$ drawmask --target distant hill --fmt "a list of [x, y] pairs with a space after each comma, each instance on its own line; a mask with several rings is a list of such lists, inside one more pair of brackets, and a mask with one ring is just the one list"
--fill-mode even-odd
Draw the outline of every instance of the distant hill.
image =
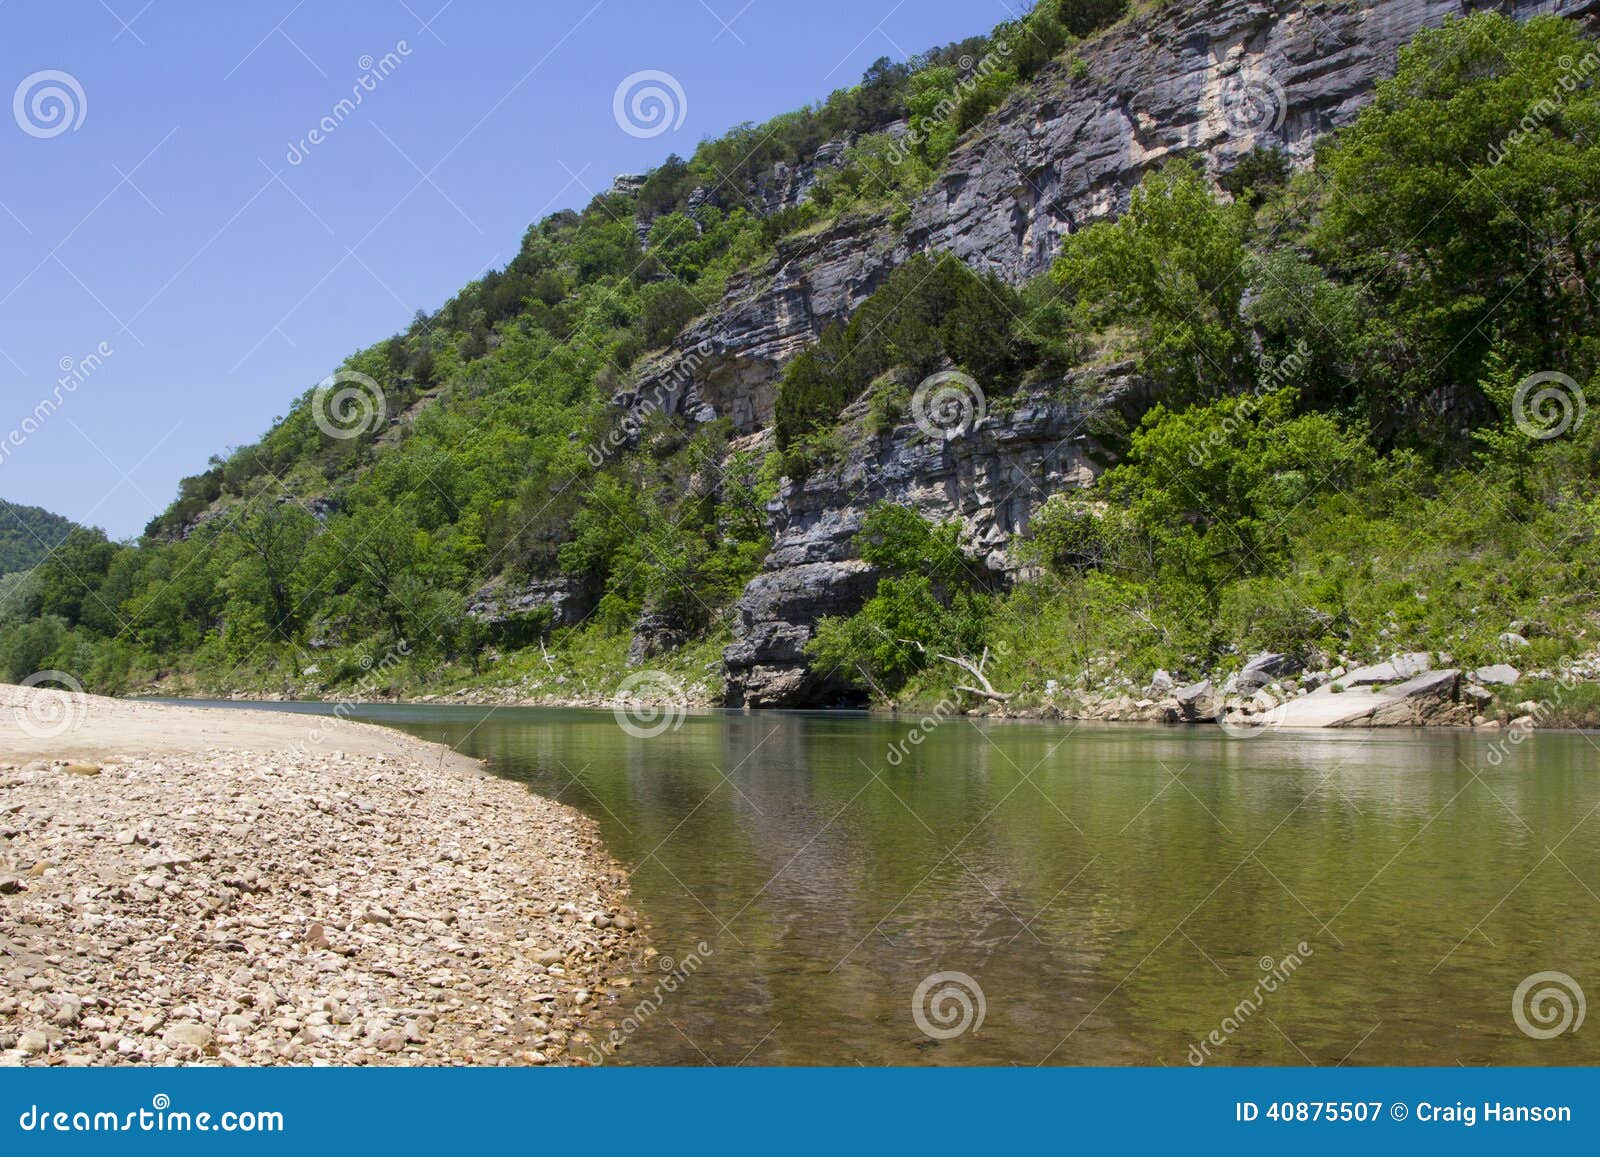
[[70, 520], [37, 507], [17, 505], [0, 499], [0, 575], [31, 569], [52, 549], [66, 538], [75, 525]]

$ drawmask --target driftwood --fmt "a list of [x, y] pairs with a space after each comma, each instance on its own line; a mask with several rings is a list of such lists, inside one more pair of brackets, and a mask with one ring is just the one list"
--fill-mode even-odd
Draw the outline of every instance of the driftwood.
[[993, 701], [1008, 702], [1012, 695], [996, 691], [984, 671], [989, 658], [989, 649], [985, 647], [982, 656], [976, 664], [965, 658], [940, 654], [935, 657], [968, 672], [982, 684], [981, 688], [967, 685], [957, 684], [955, 690]]
[[[989, 658], [989, 650], [986, 646], [981, 657], [975, 665], [970, 659], [936, 653], [934, 657], [968, 672], [982, 684], [981, 688], [960, 684], [955, 684], [955, 690], [993, 701], [1005, 703], [1014, 696], [996, 691], [984, 671]], [[924, 655], [928, 654], [926, 647], [918, 641], [910, 639], [900, 639], [899, 642], [914, 647]]]

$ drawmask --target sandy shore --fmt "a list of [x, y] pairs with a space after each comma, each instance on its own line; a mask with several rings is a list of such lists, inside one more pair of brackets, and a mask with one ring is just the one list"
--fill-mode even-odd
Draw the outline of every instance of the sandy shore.
[[597, 1015], [596, 1001], [649, 955], [627, 905], [624, 874], [605, 854], [590, 819], [487, 773], [466, 757], [387, 729], [329, 718], [242, 710], [162, 706], [0, 685], [0, 1063], [558, 1064], [588, 1055], [584, 1018]]

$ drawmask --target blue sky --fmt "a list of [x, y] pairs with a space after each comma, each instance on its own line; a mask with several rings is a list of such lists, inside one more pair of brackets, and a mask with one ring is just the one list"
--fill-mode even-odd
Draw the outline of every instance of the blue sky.
[[[417, 309], [433, 310], [461, 285], [513, 256], [528, 223], [562, 207], [581, 207], [619, 172], [640, 171], [743, 120], [759, 121], [852, 83], [878, 55], [898, 57], [985, 30], [1008, 16], [1016, 0], [582, 0], [558, 4], [479, 0], [238, 0], [0, 0], [0, 113], [0, 498], [48, 508], [125, 538], [171, 501], [178, 478], [204, 469], [208, 455], [255, 440], [297, 395], [333, 370], [345, 356], [402, 328]], [[670, 73], [685, 94], [682, 126], [648, 138], [621, 131], [612, 100], [622, 79], [645, 69]], [[334, 113], [367, 76], [359, 107]], [[337, 126], [314, 144], [308, 134], [330, 115]]]

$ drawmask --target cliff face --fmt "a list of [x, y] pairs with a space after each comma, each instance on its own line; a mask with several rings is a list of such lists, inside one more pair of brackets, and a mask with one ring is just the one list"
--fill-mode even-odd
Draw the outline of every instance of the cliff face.
[[[1345, 4], [1203, 0], [1171, 5], [1118, 26], [1048, 68], [971, 133], [899, 228], [883, 213], [853, 218], [783, 244], [768, 268], [731, 286], [721, 308], [685, 331], [672, 350], [643, 368], [635, 390], [616, 399], [623, 407], [650, 406], [701, 420], [727, 415], [742, 433], [754, 434], [769, 425], [781, 368], [830, 322], [848, 317], [895, 267], [919, 252], [945, 251], [1016, 284], [1050, 267], [1063, 236], [1122, 209], [1139, 178], [1171, 156], [1197, 155], [1216, 173], [1257, 147], [1275, 146], [1307, 165], [1318, 137], [1351, 121], [1418, 30], [1490, 6], [1522, 19], [1545, 13], [1581, 17], [1600, 12], [1600, 0], [1512, 0], [1494, 5], [1458, 0], [1380, 0]], [[1147, 392], [1123, 370], [1077, 386], [1078, 403], [1035, 395], [956, 439], [928, 438], [913, 425], [856, 445], [843, 462], [786, 489], [772, 510], [775, 549], [735, 609], [735, 641], [725, 653], [730, 705], [802, 705], [836, 698], [842, 685], [832, 673], [810, 671], [803, 651], [818, 616], [851, 613], [870, 595], [875, 579], [849, 548], [864, 511], [881, 500], [909, 504], [933, 519], [961, 518], [968, 541], [995, 568], [1005, 568], [1004, 542], [1051, 492], [1091, 482], [1098, 467], [1084, 427], [1099, 406], [1135, 407]], [[810, 171], [773, 174], [773, 203], [793, 203]]]
[[1149, 405], [1149, 393], [1128, 364], [1084, 373], [1012, 399], [1006, 413], [989, 417], [962, 434], [946, 436], [909, 421], [876, 438], [860, 431], [865, 406], [852, 407], [843, 420], [856, 436], [842, 462], [786, 486], [769, 511], [776, 538], [762, 573], [749, 584], [735, 608], [735, 642], [724, 653], [729, 705], [761, 707], [835, 703], [847, 693], [849, 672], [815, 670], [803, 653], [819, 617], [853, 613], [873, 593], [877, 577], [857, 556], [852, 543], [867, 510], [884, 501], [910, 507], [938, 522], [960, 521], [965, 548], [1003, 581], [1013, 563], [1005, 548], [1011, 536], [1026, 527], [1029, 514], [1052, 493], [1088, 484], [1097, 474], [1106, 453], [1090, 432], [1093, 417], [1111, 408], [1133, 416]]
[[[719, 309], [685, 331], [670, 352], [641, 368], [635, 392], [617, 398], [623, 406], [644, 401], [687, 416], [727, 415], [746, 434], [770, 422], [776, 381], [788, 359], [816, 338], [826, 324], [849, 316], [893, 268], [919, 252], [948, 251], [1015, 284], [1048, 268], [1066, 234], [1121, 210], [1142, 175], [1174, 155], [1198, 155], [1217, 173], [1257, 147], [1277, 146], [1305, 165], [1318, 137], [1354, 119], [1378, 80], [1393, 73], [1399, 49], [1423, 28], [1488, 7], [1522, 18], [1547, 13], [1579, 18], [1600, 12], [1600, 0], [1372, 0], [1326, 3], [1203, 0], [1175, 4], [1122, 24], [1082, 46], [1075, 59], [1058, 60], [996, 111], [951, 156], [940, 179], [921, 196], [904, 228], [892, 228], [887, 212], [848, 219], [812, 236], [790, 239], [764, 271], [733, 283]], [[820, 165], [837, 163], [837, 142], [812, 164], [777, 172], [761, 191], [776, 208], [796, 202]]]

